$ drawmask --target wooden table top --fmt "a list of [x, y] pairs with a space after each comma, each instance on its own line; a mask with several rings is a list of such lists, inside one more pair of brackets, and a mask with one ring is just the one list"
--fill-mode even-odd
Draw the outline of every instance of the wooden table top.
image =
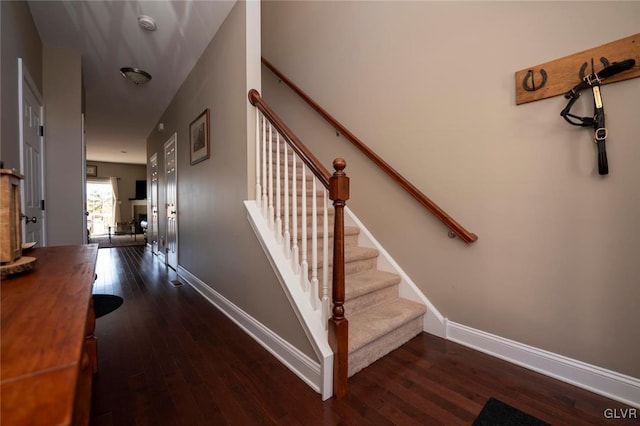
[[38, 258], [34, 271], [2, 279], [1, 288], [1, 334], [0, 351], [1, 361], [0, 375], [2, 396], [1, 413], [3, 424], [68, 424], [71, 419], [76, 384], [81, 362], [86, 334], [86, 322], [92, 292], [98, 248], [97, 244], [88, 245], [51, 247], [34, 249], [24, 254]]

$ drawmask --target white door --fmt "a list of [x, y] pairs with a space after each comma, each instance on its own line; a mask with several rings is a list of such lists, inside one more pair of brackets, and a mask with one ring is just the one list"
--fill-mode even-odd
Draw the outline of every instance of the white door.
[[177, 215], [178, 211], [177, 198], [177, 173], [176, 168], [177, 164], [176, 140], [177, 134], [176, 133], [164, 144], [164, 156], [166, 187], [166, 213], [167, 217], [166, 242], [166, 262], [168, 266], [176, 270], [178, 265], [178, 232]]
[[158, 251], [158, 176], [158, 166], [157, 153], [154, 153], [150, 158], [150, 166], [151, 188], [150, 200], [151, 204], [151, 219], [148, 223], [148, 239], [151, 243], [152, 251], [156, 255]]
[[23, 228], [23, 242], [37, 242], [37, 246], [46, 246], [44, 210], [45, 206], [44, 197], [44, 153], [42, 109], [42, 98], [20, 58], [18, 58], [19, 92], [19, 108], [21, 112], [21, 121], [19, 134], [21, 150], [21, 172], [24, 176], [21, 201], [22, 213], [26, 216]]

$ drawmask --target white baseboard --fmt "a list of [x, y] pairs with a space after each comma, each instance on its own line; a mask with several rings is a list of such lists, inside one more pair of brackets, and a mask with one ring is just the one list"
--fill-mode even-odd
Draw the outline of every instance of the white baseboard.
[[482, 352], [584, 389], [636, 408], [640, 408], [640, 380], [636, 378], [622, 374], [527, 345], [453, 322], [447, 320], [447, 334], [445, 338]]
[[248, 334], [257, 342], [318, 393], [321, 392], [322, 377], [320, 364], [293, 346], [214, 290], [184, 268], [178, 265], [178, 275]]
[[351, 211], [345, 207], [345, 220], [361, 229], [359, 245], [376, 248], [379, 252], [378, 265], [379, 269], [397, 273], [401, 276], [400, 290], [403, 297], [423, 303], [428, 307], [424, 322], [424, 331], [453, 341], [515, 364], [634, 407], [640, 408], [640, 380], [635, 378], [572, 359], [453, 322], [447, 320], [436, 308]]
[[[592, 365], [450, 321], [441, 315], [421, 292], [420, 300], [427, 305], [433, 316], [424, 322], [426, 331], [487, 354], [617, 401], [636, 408], [640, 408], [640, 379]], [[218, 293], [181, 266], [178, 266], [178, 274], [190, 285], [252, 337], [313, 389], [320, 394], [322, 388], [331, 385], [323, 382], [323, 374], [319, 363], [311, 359]], [[381, 247], [376, 245], [383, 255], [384, 263], [401, 272], [403, 281], [408, 284], [409, 289], [414, 291], [417, 287]], [[377, 243], [360, 222], [356, 224], [365, 230], [366, 237]]]

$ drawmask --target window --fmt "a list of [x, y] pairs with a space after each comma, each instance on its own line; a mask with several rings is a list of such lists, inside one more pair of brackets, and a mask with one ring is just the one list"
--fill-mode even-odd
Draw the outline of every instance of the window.
[[108, 232], [108, 226], [113, 223], [114, 199], [112, 186], [109, 179], [93, 179], [87, 181], [87, 186], [86, 190], [87, 198], [87, 212], [88, 210], [87, 225], [90, 236], [99, 235], [106, 235]]

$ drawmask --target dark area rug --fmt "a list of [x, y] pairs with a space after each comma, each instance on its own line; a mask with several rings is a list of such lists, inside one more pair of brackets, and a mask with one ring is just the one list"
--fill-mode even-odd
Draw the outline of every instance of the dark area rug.
[[99, 318], [108, 314], [114, 311], [120, 307], [123, 303], [123, 298], [115, 295], [105, 294], [93, 294], [93, 298], [95, 317]]
[[98, 243], [100, 248], [126, 247], [131, 246], [140, 246], [145, 245], [144, 234], [137, 234], [135, 237], [131, 235], [115, 235], [111, 237], [111, 242], [108, 236], [93, 236], [89, 238], [89, 244]]
[[494, 398], [490, 398], [487, 402], [478, 416], [473, 423], [474, 426], [550, 426], [549, 424], [535, 417], [517, 409], [505, 403]]

